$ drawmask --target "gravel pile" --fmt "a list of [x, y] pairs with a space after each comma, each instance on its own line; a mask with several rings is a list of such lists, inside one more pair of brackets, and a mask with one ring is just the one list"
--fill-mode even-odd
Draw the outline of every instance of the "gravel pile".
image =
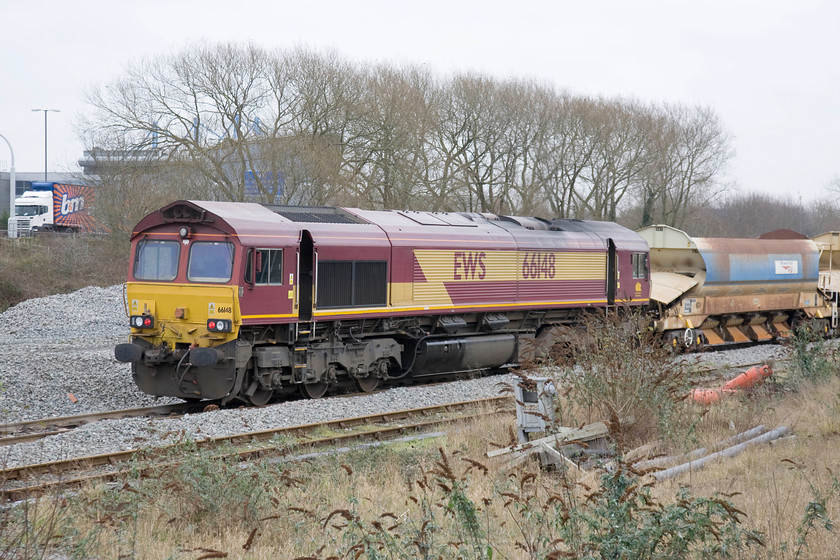
[[[71, 293], [26, 301], [0, 314], [0, 324], [4, 325], [0, 338], [0, 423], [180, 402], [174, 399], [155, 399], [139, 391], [131, 381], [130, 367], [114, 360], [113, 345], [127, 340], [128, 332], [121, 285], [107, 288], [90, 287]], [[62, 459], [170, 443], [185, 436], [195, 439], [282, 427], [498, 395], [499, 383], [512, 382], [513, 376], [497, 376], [426, 387], [402, 387], [371, 395], [333, 399], [288, 401], [263, 408], [238, 408], [191, 415], [178, 419], [129, 419], [97, 422], [37, 442], [0, 448], [0, 464], [10, 465]], [[750, 348], [692, 356], [687, 359], [723, 365], [732, 365], [783, 357], [785, 350], [777, 345]]]
[[115, 360], [113, 354], [114, 345], [128, 340], [129, 327], [123, 304], [122, 285], [107, 288], [89, 287], [77, 292], [27, 300], [0, 314], [0, 384], [0, 422], [7, 423], [53, 416], [66, 416], [92, 412], [149, 406], [173, 401], [153, 398], [138, 391], [131, 378], [130, 367]]

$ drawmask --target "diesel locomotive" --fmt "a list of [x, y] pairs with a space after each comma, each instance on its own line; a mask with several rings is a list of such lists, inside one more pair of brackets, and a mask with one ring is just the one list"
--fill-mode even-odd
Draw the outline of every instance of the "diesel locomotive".
[[133, 379], [144, 393], [187, 399], [241, 400], [261, 406], [275, 395], [298, 391], [311, 398], [321, 397], [333, 385], [353, 382], [364, 391], [371, 391], [384, 381], [494, 368], [525, 362], [558, 339], [564, 327], [578, 323], [584, 312], [616, 306], [647, 307], [650, 301], [649, 247], [642, 236], [615, 223], [481, 214], [404, 211], [371, 211], [348, 208], [275, 207], [249, 203], [178, 201], [146, 216], [133, 230], [126, 296], [131, 330], [130, 341], [115, 347], [116, 359], [131, 364]]

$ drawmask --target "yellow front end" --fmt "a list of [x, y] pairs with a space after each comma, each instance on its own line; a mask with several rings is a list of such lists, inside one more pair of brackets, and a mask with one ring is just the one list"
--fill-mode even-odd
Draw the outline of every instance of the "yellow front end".
[[[131, 327], [131, 337], [139, 337], [156, 346], [165, 342], [170, 349], [188, 347], [215, 347], [236, 339], [241, 321], [238, 299], [238, 287], [229, 285], [188, 284], [129, 282], [126, 289], [127, 306], [130, 316], [151, 315], [155, 325], [150, 329]], [[207, 327], [210, 320], [226, 320], [232, 322], [231, 332], [211, 332]]]

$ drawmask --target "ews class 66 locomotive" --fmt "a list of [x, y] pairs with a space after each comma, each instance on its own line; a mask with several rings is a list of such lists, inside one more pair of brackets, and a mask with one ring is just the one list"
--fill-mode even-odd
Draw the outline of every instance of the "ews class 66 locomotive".
[[363, 210], [344, 208], [274, 207], [250, 203], [178, 201], [146, 216], [133, 231], [126, 293], [131, 325], [130, 342], [116, 346], [116, 359], [131, 364], [135, 384], [147, 394], [192, 399], [240, 400], [261, 406], [275, 395], [296, 391], [316, 399], [334, 385], [353, 382], [368, 392], [384, 381], [500, 367], [529, 360], [540, 345], [550, 345], [562, 326], [577, 323], [585, 311], [612, 306], [648, 306], [650, 291], [647, 242], [635, 232], [613, 223], [564, 219], [553, 220], [485, 214]]

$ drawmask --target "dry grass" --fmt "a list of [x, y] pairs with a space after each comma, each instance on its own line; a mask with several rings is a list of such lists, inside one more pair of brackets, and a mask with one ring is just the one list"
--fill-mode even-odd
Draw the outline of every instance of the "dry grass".
[[[478, 529], [494, 550], [494, 558], [531, 558], [521, 546], [539, 527], [537, 521], [508, 506], [501, 491], [521, 490], [519, 499], [542, 501], [565, 486], [558, 473], [540, 471], [533, 463], [509, 472], [504, 458], [491, 461], [483, 457], [487, 450], [511, 443], [513, 416], [501, 414], [480, 423], [451, 429], [445, 438], [407, 443], [304, 462], [254, 465], [246, 469], [231, 465], [218, 467], [196, 486], [188, 489], [183, 473], [161, 473], [155, 478], [138, 480], [118, 491], [91, 488], [66, 506], [77, 544], [84, 543], [79, 556], [142, 558], [227, 558], [327, 558], [343, 550], [342, 557], [356, 557], [347, 549], [366, 534], [360, 527], [401, 525], [419, 530], [422, 523], [434, 523], [439, 539], [468, 542], [462, 523], [447, 511], [438, 484], [447, 479], [430, 475], [447, 465], [476, 507]], [[800, 545], [809, 504], [825, 497], [827, 518], [840, 518], [836, 481], [830, 471], [839, 464], [837, 399], [840, 381], [792, 394], [756, 396], [753, 402], [734, 399], [710, 410], [698, 427], [698, 439], [711, 444], [760, 422], [770, 427], [784, 424], [792, 428], [796, 437], [751, 449], [738, 456], [654, 486], [653, 495], [664, 503], [674, 502], [681, 488], [688, 487], [694, 496], [712, 496], [717, 492], [731, 494], [731, 502], [746, 513], [742, 527], [763, 532], [766, 548], [751, 548], [746, 558], [835, 558], [840, 538], [822, 527], [823, 520], [818, 517]], [[217, 496], [217, 511], [200, 504], [203, 483], [234, 488], [226, 500]], [[202, 460], [186, 464], [194, 471], [210, 469], [213, 463]], [[446, 557], [477, 557], [464, 545]], [[362, 556], [368, 558], [412, 558], [415, 551], [403, 555]], [[426, 506], [437, 513], [433, 517], [423, 511]], [[742, 409], [753, 409], [745, 420]], [[582, 497], [587, 489], [577, 486]]]
[[89, 286], [108, 286], [125, 282], [129, 249], [128, 242], [115, 236], [54, 236], [45, 234], [32, 237], [16, 239], [0, 238], [0, 311], [27, 299], [61, 293], [68, 293]]
[[734, 500], [748, 515], [744, 525], [764, 532], [767, 544], [765, 558], [837, 558], [840, 536], [824, 529], [824, 519], [814, 519], [815, 528], [808, 536], [806, 545], [798, 546], [809, 505], [821, 498], [826, 498], [826, 519], [840, 520], [840, 499], [836, 476], [840, 475], [840, 401], [840, 381], [836, 377], [826, 384], [802, 386], [798, 392], [774, 396], [760, 394], [751, 399], [733, 399], [715, 407], [705, 416], [698, 432], [702, 444], [709, 445], [761, 423], [769, 428], [788, 426], [794, 435], [776, 442], [751, 449], [734, 458], [717, 462], [706, 468], [657, 485], [657, 493], [662, 496], [669, 496], [680, 486], [688, 486], [693, 493], [709, 495], [715, 492], [739, 494]]
[[[691, 431], [667, 429], [650, 420], [637, 435], [666, 440], [672, 453], [713, 444], [757, 425], [790, 427], [794, 436], [752, 448], [735, 457], [651, 486], [648, 500], [642, 478], [637, 478], [614, 505], [642, 497], [643, 509], [633, 510], [630, 525], [616, 525], [597, 508], [605, 493], [601, 471], [586, 475], [540, 470], [535, 462], [510, 469], [506, 458], [486, 459], [486, 451], [513, 443], [515, 418], [512, 413], [499, 413], [479, 422], [451, 428], [443, 438], [402, 443], [300, 462], [257, 462], [246, 466], [220, 462], [201, 454], [183, 460], [182, 466], [147, 476], [132, 476], [120, 489], [91, 488], [61, 504], [60, 531], [53, 543], [71, 558], [417, 558], [490, 558], [545, 558], [562, 551], [578, 558], [601, 558], [601, 549], [566, 547], [560, 519], [566, 516], [602, 524], [598, 538], [573, 542], [606, 544], [614, 528], [631, 532], [650, 521], [645, 515], [678, 506], [703, 520], [714, 520], [722, 538], [731, 535], [734, 543], [747, 544], [749, 531], [759, 531], [764, 545], [730, 549], [731, 554], [700, 552], [695, 541], [695, 554], [645, 557], [718, 557], [784, 559], [837, 557], [840, 536], [827, 529], [840, 515], [840, 485], [834, 472], [840, 463], [840, 380], [835, 372], [827, 382], [800, 382], [792, 389], [763, 387], [725, 400], [708, 410], [685, 402], [669, 416], [692, 426]], [[725, 533], [727, 518], [708, 516], [719, 495], [745, 515], [731, 514], [740, 522], [735, 533]], [[598, 409], [590, 394], [582, 406], [568, 394], [563, 402], [567, 413], [579, 418]], [[636, 383], [628, 395], [610, 402], [635, 402]], [[181, 452], [185, 457], [195, 450], [187, 444]], [[666, 516], [652, 523], [675, 523]], [[650, 533], [637, 532], [633, 538], [646, 538]], [[638, 386], [648, 387], [641, 377]]]

